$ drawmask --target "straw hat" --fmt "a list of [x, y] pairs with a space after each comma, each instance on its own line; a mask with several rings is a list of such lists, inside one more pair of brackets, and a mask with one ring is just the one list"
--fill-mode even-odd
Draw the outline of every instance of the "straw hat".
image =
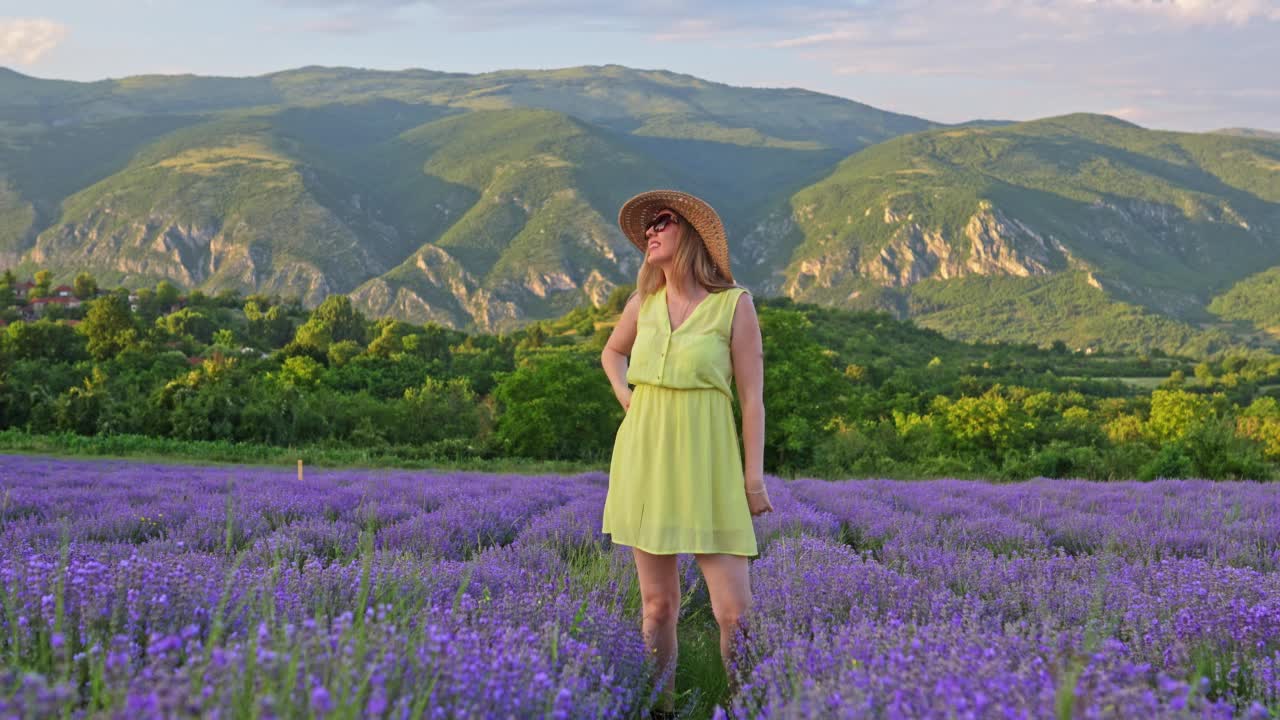
[[692, 224], [702, 238], [712, 260], [721, 275], [730, 282], [735, 282], [731, 273], [726, 233], [720, 218], [716, 212], [708, 203], [690, 194], [673, 190], [653, 190], [636, 195], [624, 203], [619, 212], [618, 223], [627, 238], [643, 253], [647, 247], [645, 228], [660, 209], [669, 208], [675, 211], [685, 220]]

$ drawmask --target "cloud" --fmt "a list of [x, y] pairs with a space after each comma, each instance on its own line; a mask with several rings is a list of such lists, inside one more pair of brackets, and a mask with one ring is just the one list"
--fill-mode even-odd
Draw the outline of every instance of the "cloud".
[[1110, 115], [1136, 123], [1141, 121], [1148, 115], [1148, 111], [1139, 107], [1126, 106], [1120, 107], [1104, 109], [1103, 114]]
[[865, 32], [860, 28], [853, 28], [852, 27], [778, 40], [767, 44], [771, 48], [788, 48], [820, 45], [849, 40], [865, 38]]
[[711, 38], [719, 35], [719, 26], [706, 20], [694, 19], [680, 19], [674, 22], [662, 24], [661, 27], [651, 32], [650, 39], [660, 42], [677, 42], [699, 40]]
[[409, 8], [430, 8], [457, 30], [480, 31], [536, 26], [595, 31], [633, 32], [657, 41], [679, 41], [717, 37], [779, 24], [781, 18], [776, 7], [767, 0], [706, 0], [695, 4], [674, 0], [623, 1], [605, 4], [590, 0], [268, 0], [274, 6], [338, 13], [346, 17], [375, 15], [390, 16]]
[[784, 4], [771, 0], [618, 0], [608, 4], [587, 0], [268, 0], [273, 4], [320, 16], [298, 26], [317, 32], [367, 33], [430, 16], [431, 22], [459, 33], [536, 27], [556, 32], [627, 32], [654, 42], [715, 42], [718, 51], [750, 53], [740, 72], [749, 77], [768, 64], [776, 85], [808, 87], [939, 120], [959, 121], [973, 117], [1027, 118], [1078, 110], [1107, 112], [1161, 126], [1199, 127], [1252, 123], [1272, 125], [1280, 110], [1269, 68], [1280, 67], [1280, 0], [790, 0]]
[[62, 24], [45, 18], [0, 18], [0, 62], [27, 65], [33, 64], [59, 44], [67, 36], [68, 28]]
[[1273, 0], [1138, 0], [1075, 0], [1080, 3], [1128, 13], [1142, 13], [1172, 19], [1182, 23], [1211, 25], [1216, 24], [1245, 25], [1255, 20], [1280, 21], [1280, 6]]
[[810, 29], [796, 37], [779, 41], [784, 48], [844, 39], [849, 30], [837, 27], [852, 21], [921, 15], [966, 13], [1014, 15], [1062, 27], [1094, 23], [1128, 16], [1193, 25], [1244, 25], [1256, 20], [1280, 22], [1280, 3], [1275, 0], [972, 0], [958, 4], [933, 0], [796, 0], [784, 4], [765, 0], [703, 0], [694, 3], [677, 0], [621, 0], [607, 4], [589, 0], [268, 0], [275, 6], [341, 11], [348, 14], [383, 13], [409, 7], [428, 7], [465, 26], [479, 28], [586, 20], [594, 26], [630, 30], [644, 29], [664, 21], [675, 23], [685, 22], [740, 29], [749, 28], [760, 33]]
[[977, 0], [965, 3], [900, 0], [820, 10], [811, 4], [805, 12], [791, 15], [788, 29], [757, 45], [808, 68], [806, 86], [892, 109], [950, 122], [977, 117], [1029, 118], [1074, 111], [1103, 112], [1156, 127], [1205, 128], [1231, 124], [1273, 125], [1280, 112], [1280, 91], [1274, 91], [1270, 68], [1280, 67], [1280, 44], [1275, 41], [1280, 15], [1280, 0]]
[[393, 16], [389, 14], [364, 14], [342, 13], [341, 14], [325, 16], [308, 20], [295, 27], [278, 28], [288, 30], [300, 30], [304, 32], [343, 35], [359, 35], [384, 30], [394, 29], [398, 26]]

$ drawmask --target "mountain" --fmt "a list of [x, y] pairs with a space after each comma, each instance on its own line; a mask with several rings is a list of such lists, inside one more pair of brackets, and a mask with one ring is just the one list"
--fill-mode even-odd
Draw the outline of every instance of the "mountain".
[[1239, 322], [1273, 339], [1280, 340], [1280, 265], [1249, 276], [1232, 286], [1230, 290], [1214, 298], [1208, 309], [1226, 320]]
[[641, 258], [614, 226], [617, 206], [633, 193], [656, 186], [696, 187], [740, 233], [854, 150], [898, 134], [933, 127], [931, 122], [804, 90], [736, 88], [672, 73], [609, 66], [538, 72], [502, 72], [479, 75], [307, 68], [254, 78], [151, 76], [85, 84], [39, 80], [6, 71], [0, 79], [0, 264], [49, 268], [63, 274], [89, 268], [106, 281], [140, 285], [162, 279], [211, 291], [229, 287], [297, 295], [313, 305], [332, 292], [350, 293], [371, 313], [494, 331], [558, 313], [581, 302], [601, 302], [618, 283], [631, 281]]
[[1274, 140], [1280, 140], [1280, 132], [1250, 128], [1223, 128], [1212, 132], [1219, 134]]
[[149, 76], [81, 83], [38, 79], [0, 70], [0, 264], [27, 273], [48, 266], [60, 280], [88, 268], [108, 283], [149, 284], [161, 279], [212, 293], [224, 288], [296, 295], [312, 306], [331, 293], [349, 293], [366, 313], [496, 332], [557, 315], [580, 303], [601, 304], [615, 286], [633, 281], [641, 256], [614, 226], [618, 206], [633, 193], [656, 187], [686, 188], [709, 200], [726, 220], [737, 278], [755, 291], [840, 307], [882, 309], [957, 338], [1200, 354], [1277, 342], [1273, 321], [1259, 309], [1275, 306], [1271, 267], [1280, 273], [1280, 142], [1241, 133], [1177, 133], [1149, 130], [1109, 116], [1079, 114], [1022, 122], [982, 120], [947, 126], [806, 90], [733, 87], [675, 73], [607, 66], [476, 74], [310, 67], [251, 78]]
[[881, 307], [958, 337], [1036, 341], [1051, 337], [1078, 346], [1096, 345], [1116, 348], [1160, 347], [1171, 352], [1210, 353], [1232, 342], [1229, 329], [1208, 307], [1212, 300], [1261, 268], [1280, 265], [1280, 145], [1267, 141], [1215, 135], [1151, 131], [1112, 117], [1078, 114], [998, 127], [937, 129], [892, 139], [852, 155], [827, 177], [793, 196], [789, 217], [779, 218], [779, 227], [796, 249], [767, 285], [768, 291], [829, 305]]

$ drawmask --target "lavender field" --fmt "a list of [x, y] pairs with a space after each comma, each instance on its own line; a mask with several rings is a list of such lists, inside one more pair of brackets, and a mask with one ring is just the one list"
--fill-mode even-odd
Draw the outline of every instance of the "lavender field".
[[[649, 670], [639, 632], [639, 595], [629, 548], [611, 545], [599, 532], [607, 476], [537, 476], [309, 470], [301, 484], [292, 469], [177, 466], [0, 456], [0, 576], [5, 584], [0, 619], [0, 716], [11, 717], [642, 718], [650, 700]], [[711, 623], [708, 596], [692, 557], [682, 555], [681, 706], [687, 717], [863, 718], [1280, 717], [1280, 485], [1189, 481], [1108, 484], [1053, 480], [1004, 485], [959, 481], [789, 481], [767, 478], [776, 512], [755, 520], [761, 554], [751, 565], [754, 595], [736, 698], [717, 697], [724, 685], [707, 670], [719, 662], [694, 645], [701, 624]]]

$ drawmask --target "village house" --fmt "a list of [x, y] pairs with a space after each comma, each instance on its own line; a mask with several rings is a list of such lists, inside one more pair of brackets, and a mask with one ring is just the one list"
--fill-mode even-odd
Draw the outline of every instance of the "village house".
[[16, 299], [24, 300], [28, 298], [30, 293], [37, 285], [33, 282], [29, 280], [13, 286], [12, 290]]
[[[42, 316], [49, 305], [57, 305], [68, 309], [79, 308], [84, 302], [76, 296], [74, 286], [63, 284], [51, 289], [50, 294], [46, 297], [31, 299], [31, 294], [37, 284], [31, 279], [12, 286], [15, 299], [18, 303], [23, 320], [33, 320]], [[172, 313], [186, 307], [187, 297], [178, 297], [178, 301], [161, 312]], [[128, 298], [131, 310], [135, 312], [139, 311], [140, 305], [138, 293], [134, 291], [129, 293]], [[95, 298], [108, 293], [100, 288], [95, 292]]]
[[24, 315], [33, 319], [42, 316], [47, 308], [52, 305], [57, 305], [67, 309], [78, 308], [82, 304], [80, 300], [73, 296], [56, 296], [37, 298], [30, 301], [24, 309]]

